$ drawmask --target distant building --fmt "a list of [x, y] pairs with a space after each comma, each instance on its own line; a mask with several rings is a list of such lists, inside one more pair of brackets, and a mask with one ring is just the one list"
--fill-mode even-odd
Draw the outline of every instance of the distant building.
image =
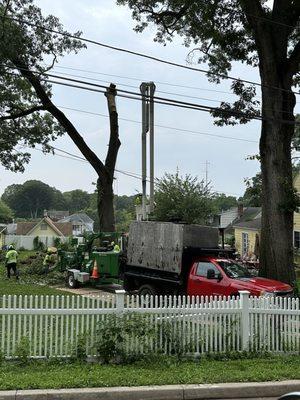
[[45, 217], [38, 221], [22, 222], [17, 223], [16, 235], [28, 236], [51, 237], [65, 237], [72, 236], [72, 223], [64, 223], [56, 222], [52, 221], [49, 217]]
[[62, 223], [71, 223], [72, 227], [72, 232], [73, 236], [80, 236], [84, 234], [85, 233], [93, 233], [94, 229], [94, 222], [87, 214], [83, 213], [76, 213], [62, 219], [57, 222]]
[[51, 218], [52, 221], [58, 221], [69, 216], [69, 211], [53, 210], [44, 210], [44, 217], [48, 217]]

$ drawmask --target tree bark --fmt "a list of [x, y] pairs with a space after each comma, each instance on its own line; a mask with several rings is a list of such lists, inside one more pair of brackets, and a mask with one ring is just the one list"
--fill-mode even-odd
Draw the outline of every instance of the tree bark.
[[260, 272], [261, 276], [274, 279], [295, 285], [295, 272], [293, 262], [293, 214], [295, 206], [295, 195], [293, 189], [291, 153], [291, 142], [294, 131], [294, 117], [293, 112], [295, 104], [295, 97], [291, 90], [292, 82], [282, 65], [275, 65], [271, 63], [261, 63], [260, 68], [262, 83], [262, 112], [263, 118], [260, 143], [260, 151], [263, 189], [262, 198], [262, 218], [260, 260], [261, 267]]

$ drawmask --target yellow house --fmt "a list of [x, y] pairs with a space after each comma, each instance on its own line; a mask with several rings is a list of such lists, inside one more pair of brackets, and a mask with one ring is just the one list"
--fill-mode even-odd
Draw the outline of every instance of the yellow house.
[[[233, 226], [235, 233], [235, 246], [238, 252], [242, 257], [245, 253], [249, 255], [254, 254], [259, 257], [259, 247], [261, 224], [261, 218], [259, 217], [247, 222], [238, 223]], [[300, 209], [294, 213], [294, 225], [293, 240], [294, 248], [300, 249]], [[294, 187], [300, 196], [300, 174], [297, 174], [294, 180]]]
[[56, 237], [65, 237], [72, 236], [72, 223], [67, 222], [65, 223], [61, 223], [52, 221], [49, 217], [45, 217], [39, 221], [35, 222], [21, 222], [17, 224], [17, 228], [16, 235], [32, 236], [34, 237], [39, 236]]
[[255, 255], [259, 257], [260, 232], [261, 226], [261, 217], [259, 216], [251, 221], [247, 221], [238, 223], [233, 226], [235, 234], [235, 246], [237, 251], [241, 256], [248, 255], [250, 256]]
[[4, 226], [0, 225], [0, 250], [2, 249], [5, 244], [5, 240], [6, 226]]
[[[294, 238], [293, 236], [294, 247], [298, 249], [300, 248], [300, 212], [294, 212]], [[300, 194], [300, 174], [297, 174], [294, 180], [294, 186], [299, 196]], [[300, 209], [297, 210], [300, 211]]]

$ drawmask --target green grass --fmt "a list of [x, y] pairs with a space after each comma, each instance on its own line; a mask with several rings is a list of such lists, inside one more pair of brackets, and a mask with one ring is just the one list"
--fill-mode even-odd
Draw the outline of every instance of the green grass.
[[44, 278], [41, 276], [22, 276], [22, 270], [23, 266], [20, 262], [25, 260], [36, 253], [35, 251], [20, 251], [19, 254], [19, 261], [18, 268], [21, 274], [19, 281], [16, 281], [13, 275], [10, 280], [6, 278], [6, 270], [3, 262], [0, 262], [0, 296], [5, 295], [70, 295], [70, 293], [52, 288], [46, 285], [42, 285]]
[[165, 361], [157, 362], [138, 363], [126, 366], [91, 364], [76, 362], [72, 363], [62, 362], [33, 362], [25, 366], [11, 362], [5, 362], [0, 368], [0, 390], [20, 389], [67, 388], [129, 386], [161, 385], [172, 384], [196, 384], [209, 383], [263, 381], [276, 381], [300, 378], [300, 360], [298, 356], [290, 356], [288, 357], [277, 357], [222, 361], [202, 360], [198, 362], [182, 362], [178, 363]]

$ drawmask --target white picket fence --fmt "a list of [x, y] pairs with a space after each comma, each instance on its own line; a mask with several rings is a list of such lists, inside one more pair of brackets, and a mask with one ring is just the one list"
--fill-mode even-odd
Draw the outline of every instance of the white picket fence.
[[[0, 347], [4, 355], [8, 358], [14, 357], [19, 344], [24, 337], [28, 339], [31, 357], [70, 357], [79, 337], [85, 337], [88, 355], [95, 355], [94, 344], [97, 337], [97, 330], [109, 315], [118, 315], [129, 320], [132, 316], [141, 315], [145, 317], [144, 323], [153, 328], [154, 335], [146, 340], [147, 349], [158, 353], [173, 354], [175, 346], [180, 346], [183, 352], [189, 354], [202, 354], [216, 352], [247, 351], [300, 352], [300, 320], [299, 299], [285, 298], [250, 298], [248, 292], [240, 292], [240, 298], [217, 298], [161, 296], [149, 297], [130, 296], [119, 290], [115, 294], [98, 297], [64, 296], [0, 296]], [[127, 343], [127, 352], [145, 352], [145, 343], [141, 344], [133, 333]]]

